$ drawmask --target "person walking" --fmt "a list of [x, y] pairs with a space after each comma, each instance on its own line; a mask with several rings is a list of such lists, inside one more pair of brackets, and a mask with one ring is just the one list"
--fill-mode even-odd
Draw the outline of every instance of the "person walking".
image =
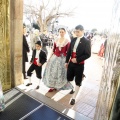
[[36, 72], [36, 77], [37, 77], [39, 81], [39, 85], [35, 88], [38, 89], [39, 89], [40, 83], [42, 77], [41, 73], [42, 75], [42, 67], [44, 63], [45, 63], [47, 59], [46, 54], [42, 49], [42, 45], [41, 41], [38, 41], [34, 44], [36, 44], [36, 49], [34, 50], [33, 51], [32, 57], [30, 62], [31, 64], [31, 65], [27, 72], [27, 76], [29, 77], [29, 83], [25, 86], [29, 86], [32, 85], [31, 80], [31, 76], [33, 71], [35, 70]]
[[89, 58], [91, 55], [91, 48], [90, 41], [84, 37], [84, 29], [82, 25], [79, 25], [75, 27], [75, 33], [77, 37], [72, 40], [71, 39], [71, 43], [67, 53], [65, 66], [67, 69], [67, 80], [69, 81], [73, 81], [75, 76], [75, 91], [72, 90], [71, 93], [73, 94], [72, 98], [70, 102], [71, 105], [74, 105], [75, 103], [76, 97], [79, 91], [80, 87], [82, 84], [84, 68], [85, 60]]
[[26, 35], [25, 37], [26, 33], [26, 28], [27, 27], [23, 26], [23, 43], [22, 56], [22, 66], [23, 64], [22, 69], [24, 79], [27, 79], [26, 74], [26, 70], [25, 63], [28, 62], [28, 58], [27, 54], [30, 50], [29, 51], [29, 46], [26, 40]]
[[66, 78], [67, 72], [67, 71], [64, 66], [65, 62], [65, 60], [68, 48], [69, 48], [70, 42], [69, 40], [65, 38], [66, 30], [63, 28], [58, 29], [60, 37], [54, 42], [53, 52], [46, 66], [46, 68], [44, 72], [43, 78], [43, 82], [46, 86], [50, 88], [51, 89], [47, 92], [53, 92], [55, 90], [61, 89], [63, 87], [67, 89], [71, 89], [74, 87], [69, 83], [67, 81], [67, 76]]

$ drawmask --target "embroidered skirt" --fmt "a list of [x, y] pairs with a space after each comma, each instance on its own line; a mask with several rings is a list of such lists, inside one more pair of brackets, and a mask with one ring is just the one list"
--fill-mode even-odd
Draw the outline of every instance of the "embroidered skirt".
[[1, 83], [0, 85], [0, 112], [4, 110], [5, 107], [3, 94], [2, 89]]
[[67, 90], [68, 89], [73, 89], [73, 88], [72, 84], [67, 81], [67, 70], [64, 65], [65, 63], [65, 56], [62, 56], [58, 57], [55, 55], [53, 55], [48, 62], [46, 66], [46, 68], [43, 75], [43, 81], [46, 86], [51, 88], [55, 88], [58, 89], [63, 88]]

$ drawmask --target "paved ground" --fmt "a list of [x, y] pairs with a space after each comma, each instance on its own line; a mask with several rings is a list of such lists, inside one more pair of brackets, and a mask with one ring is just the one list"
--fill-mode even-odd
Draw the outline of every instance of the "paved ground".
[[[33, 74], [32, 79], [33, 85], [30, 87], [26, 87], [25, 84], [27, 84], [28, 80], [24, 80], [24, 91], [26, 92], [31, 90], [31, 89], [35, 91], [41, 95], [50, 99], [56, 103], [65, 107], [66, 108], [68, 108], [74, 112], [74, 111], [81, 115], [85, 116], [87, 118], [84, 120], [93, 120], [94, 115], [95, 111], [96, 105], [99, 89], [100, 82], [101, 78], [102, 68], [102, 61], [97, 55], [93, 54], [92, 54], [91, 58], [86, 61], [85, 69], [85, 73], [86, 77], [83, 81], [83, 83], [78, 96], [76, 104], [73, 106], [69, 105], [70, 98], [73, 97], [68, 93], [71, 91], [67, 90], [57, 91], [56, 92], [48, 93], [48, 89], [41, 81], [41, 86], [39, 90], [35, 90], [35, 88], [38, 83], [37, 78], [36, 80], [35, 74]], [[29, 66], [29, 63], [27, 63], [27, 70]], [[29, 59], [31, 56], [31, 54], [29, 54]], [[44, 64], [43, 71], [44, 71], [45, 66]], [[54, 106], [55, 108], [57, 107], [55, 106]], [[79, 119], [82, 120], [84, 119]], [[20, 86], [19, 88], [21, 88]]]

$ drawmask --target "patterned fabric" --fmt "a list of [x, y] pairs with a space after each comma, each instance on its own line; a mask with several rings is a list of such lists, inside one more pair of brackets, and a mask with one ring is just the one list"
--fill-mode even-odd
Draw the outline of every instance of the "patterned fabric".
[[59, 42], [59, 40], [56, 40], [54, 43], [53, 53], [57, 56], [59, 56], [57, 57], [61, 56], [62, 53], [65, 57], [67, 55], [67, 51], [68, 51], [70, 45], [69, 41], [65, 39], [66, 40], [62, 43]]
[[68, 89], [73, 89], [73, 88], [72, 84], [68, 83], [67, 81], [67, 77], [66, 73], [67, 75], [67, 70], [64, 66], [65, 62], [65, 58], [62, 54], [61, 57], [58, 57], [55, 55], [54, 54], [48, 62], [45, 70], [43, 76], [43, 81], [45, 85], [51, 88], [54, 88], [59, 89], [63, 87], [63, 88], [67, 90]]
[[4, 110], [5, 107], [3, 94], [2, 89], [1, 83], [0, 85], [0, 112]]
[[69, 42], [66, 38], [61, 44], [58, 39], [57, 41], [56, 39], [56, 47], [58, 47], [61, 52], [62, 48], [66, 46]]

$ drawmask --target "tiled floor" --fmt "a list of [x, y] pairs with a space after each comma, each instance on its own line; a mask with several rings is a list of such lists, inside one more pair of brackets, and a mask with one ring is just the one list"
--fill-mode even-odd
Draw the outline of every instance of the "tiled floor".
[[[48, 93], [48, 89], [41, 81], [41, 86], [39, 90], [35, 90], [35, 88], [38, 83], [37, 78], [36, 80], [35, 74], [33, 74], [32, 79], [33, 85], [29, 87], [26, 87], [25, 84], [27, 84], [28, 80], [24, 80], [24, 84], [17, 87], [28, 94], [50, 106], [56, 109], [61, 112], [63, 112], [76, 120], [93, 120], [94, 116], [97, 99], [99, 91], [99, 87], [101, 78], [102, 68], [102, 61], [97, 55], [93, 54], [92, 53], [92, 57], [86, 61], [85, 69], [85, 73], [86, 77], [83, 81], [83, 84], [78, 95], [76, 104], [73, 106], [69, 105], [70, 98], [73, 96], [68, 93], [70, 92], [69, 90], [55, 91], [51, 93]], [[27, 67], [28, 69], [29, 65], [27, 62]], [[31, 57], [31, 55], [28, 56]], [[44, 67], [45, 69], [45, 64]], [[44, 72], [44, 69], [43, 70]]]

